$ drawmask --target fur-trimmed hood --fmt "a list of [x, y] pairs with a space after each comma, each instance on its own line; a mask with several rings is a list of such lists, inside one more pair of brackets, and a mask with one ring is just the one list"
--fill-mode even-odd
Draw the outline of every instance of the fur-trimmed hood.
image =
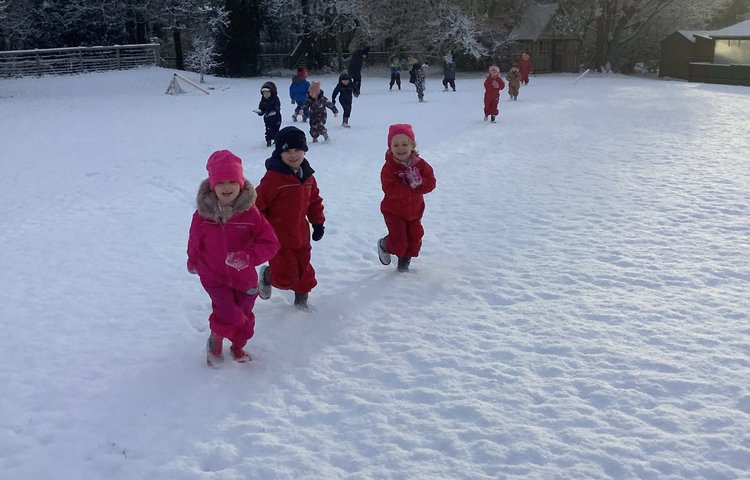
[[235, 214], [244, 212], [250, 209], [255, 203], [257, 196], [254, 186], [249, 181], [245, 180], [245, 184], [241, 189], [239, 194], [232, 205], [222, 207], [219, 203], [218, 199], [210, 187], [208, 177], [201, 182], [198, 191], [196, 201], [197, 211], [202, 216], [220, 223], [226, 223], [229, 218]]

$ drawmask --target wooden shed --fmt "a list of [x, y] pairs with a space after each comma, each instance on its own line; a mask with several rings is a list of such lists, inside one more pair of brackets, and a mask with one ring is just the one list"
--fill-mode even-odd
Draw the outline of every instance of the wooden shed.
[[575, 34], [558, 32], [554, 27], [554, 19], [559, 9], [559, 3], [539, 3], [531, 1], [528, 6], [517, 27], [513, 29], [509, 37], [515, 41], [511, 54], [511, 62], [517, 62], [524, 51], [528, 51], [531, 57], [534, 72], [578, 72], [580, 63], [580, 52], [581, 42]]
[[696, 31], [678, 30], [661, 41], [661, 50], [659, 70], [659, 76], [683, 79], [688, 80], [690, 62], [711, 62], [713, 55], [713, 41], [709, 36], [711, 31]]
[[720, 64], [750, 65], [750, 19], [737, 24], [718, 30], [712, 32], [710, 36], [714, 39], [713, 63]]

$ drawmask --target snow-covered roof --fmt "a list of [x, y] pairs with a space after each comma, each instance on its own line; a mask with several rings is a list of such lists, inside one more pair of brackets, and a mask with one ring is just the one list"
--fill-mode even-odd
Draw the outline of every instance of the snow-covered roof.
[[531, 1], [528, 8], [522, 17], [518, 25], [511, 33], [511, 38], [518, 40], [537, 40], [541, 35], [556, 13], [559, 7], [558, 3], [544, 4], [539, 4]]
[[714, 38], [750, 38], [750, 19], [749, 19], [742, 22], [726, 27], [722, 29], [711, 32], [710, 36]]
[[698, 30], [678, 30], [677, 32], [683, 36], [691, 42], [695, 43], [695, 37], [701, 36], [702, 37], [710, 37], [713, 33], [712, 31]]

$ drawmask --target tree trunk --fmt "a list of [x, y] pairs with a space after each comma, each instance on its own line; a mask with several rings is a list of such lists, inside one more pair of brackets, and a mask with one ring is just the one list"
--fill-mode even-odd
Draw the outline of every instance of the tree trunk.
[[179, 70], [184, 70], [184, 57], [182, 45], [181, 40], [181, 33], [179, 29], [174, 29], [173, 32], [174, 47], [175, 53], [175, 68]]
[[222, 62], [228, 75], [235, 77], [242, 76], [253, 76], [260, 73], [259, 63], [260, 53], [260, 28], [261, 24], [260, 5], [260, 0], [226, 0], [226, 8], [229, 13], [229, 22], [223, 44], [219, 46]]

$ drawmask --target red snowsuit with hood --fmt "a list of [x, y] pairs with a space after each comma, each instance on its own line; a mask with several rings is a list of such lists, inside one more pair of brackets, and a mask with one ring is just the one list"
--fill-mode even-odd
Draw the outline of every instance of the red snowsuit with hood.
[[499, 74], [495, 77], [489, 75], [484, 82], [485, 93], [484, 98], [484, 114], [496, 116], [499, 115], [498, 104], [500, 96], [500, 91], [505, 88], [505, 84], [501, 76]]
[[197, 209], [193, 215], [189, 233], [187, 267], [190, 272], [198, 274], [204, 288], [211, 298], [213, 311], [209, 318], [211, 331], [231, 341], [233, 348], [242, 348], [254, 334], [255, 318], [252, 311], [258, 291], [258, 278], [255, 267], [268, 261], [279, 249], [280, 244], [271, 226], [254, 205], [256, 193], [251, 183], [246, 181], [233, 205], [221, 207], [207, 179], [201, 183], [197, 196]]
[[325, 221], [323, 204], [312, 168], [306, 158], [301, 164], [299, 173], [295, 173], [290, 167], [283, 163], [279, 152], [275, 151], [266, 161], [267, 171], [257, 187], [258, 196], [256, 206], [272, 225], [281, 244], [281, 249], [269, 262], [271, 273], [271, 284], [274, 288], [289, 290], [302, 294], [310, 292], [317, 284], [315, 273], [311, 260], [310, 224], [322, 225]]
[[[385, 163], [381, 170], [381, 183], [384, 195], [380, 208], [389, 232], [386, 241], [387, 251], [399, 257], [417, 257], [421, 248], [424, 231], [421, 221], [425, 208], [424, 194], [431, 192], [436, 186], [436, 181], [432, 167], [414, 152], [406, 166], [398, 162], [389, 149], [385, 155]], [[417, 168], [423, 183], [417, 187], [412, 189], [406, 182], [405, 176], [407, 167]]]
[[529, 75], [532, 70], [532, 64], [528, 53], [523, 53], [521, 59], [518, 63], [518, 68], [521, 75], [521, 81], [525, 84], [529, 84]]

